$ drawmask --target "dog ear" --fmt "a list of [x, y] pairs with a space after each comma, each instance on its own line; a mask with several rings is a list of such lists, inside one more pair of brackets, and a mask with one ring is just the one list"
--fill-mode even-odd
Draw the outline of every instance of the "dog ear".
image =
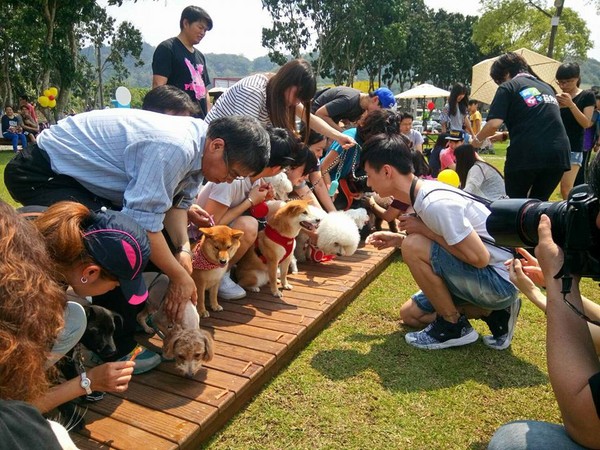
[[111, 311], [112, 316], [114, 321], [115, 327], [117, 329], [123, 329], [124, 325], [124, 319], [122, 315], [118, 313], [114, 312]]
[[205, 352], [202, 358], [204, 362], [205, 361], [209, 361], [213, 358], [214, 354], [213, 346], [214, 342], [213, 339], [210, 334], [203, 330], [202, 331], [202, 336], [204, 341], [205, 347]]
[[213, 229], [209, 227], [210, 228], [199, 228], [198, 230], [204, 234], [205, 235], [212, 236], [213, 232]]
[[232, 238], [236, 239], [240, 239], [244, 234], [244, 232], [240, 230], [234, 229], [232, 229]]
[[164, 358], [168, 360], [174, 359], [175, 355], [174, 354], [174, 348], [176, 344], [179, 339], [179, 333], [173, 332], [168, 335], [163, 342], [163, 348], [162, 353]]

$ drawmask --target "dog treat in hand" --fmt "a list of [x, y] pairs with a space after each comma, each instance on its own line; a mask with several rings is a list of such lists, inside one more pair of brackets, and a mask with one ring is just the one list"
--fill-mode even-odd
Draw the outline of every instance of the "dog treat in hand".
[[143, 351], [143, 348], [139, 345], [137, 345], [133, 351], [129, 361], [134, 361], [139, 354]]

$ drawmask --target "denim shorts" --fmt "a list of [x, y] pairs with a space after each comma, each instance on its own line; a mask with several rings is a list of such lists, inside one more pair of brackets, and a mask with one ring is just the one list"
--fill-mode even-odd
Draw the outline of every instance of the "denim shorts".
[[[456, 306], [470, 304], [489, 310], [498, 310], [508, 308], [518, 297], [518, 290], [513, 284], [503, 278], [490, 266], [480, 269], [466, 263], [453, 256], [437, 243], [433, 242], [431, 246], [430, 259], [434, 273], [443, 279]], [[426, 313], [432, 313], [436, 310], [423, 292], [419, 291], [411, 297], [418, 307]]]
[[583, 158], [583, 152], [570, 152], [570, 164], [573, 165], [582, 166]]

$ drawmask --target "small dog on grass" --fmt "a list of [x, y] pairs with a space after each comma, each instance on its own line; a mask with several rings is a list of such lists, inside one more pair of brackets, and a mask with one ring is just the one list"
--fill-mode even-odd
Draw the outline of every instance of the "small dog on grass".
[[214, 311], [222, 311], [223, 309], [218, 303], [217, 297], [219, 284], [226, 272], [230, 259], [234, 256], [240, 245], [240, 238], [244, 235], [243, 231], [233, 229], [224, 225], [219, 225], [208, 228], [200, 228], [203, 235], [200, 241], [195, 248], [192, 264], [193, 268], [192, 277], [196, 285], [198, 296], [198, 311], [202, 317], [210, 317], [205, 305], [205, 290], [209, 291], [210, 308]]
[[287, 273], [293, 253], [296, 238], [302, 228], [312, 231], [318, 226], [320, 220], [309, 210], [308, 202], [301, 200], [293, 200], [284, 205], [269, 218], [265, 229], [259, 232], [254, 251], [248, 251], [237, 264], [236, 273], [239, 285], [251, 292], [258, 292], [261, 286], [269, 283], [272, 295], [276, 297], [284, 296], [277, 286], [277, 270], [280, 265], [281, 285], [283, 289], [293, 289], [287, 281]]
[[[186, 304], [182, 321], [174, 324], [168, 319], [164, 306], [164, 299], [168, 290], [169, 280], [164, 274], [145, 273], [144, 278], [148, 287], [148, 297], [144, 310], [137, 315], [137, 320], [147, 334], [153, 334], [158, 331], [163, 339], [163, 357], [168, 360], [175, 359], [175, 367], [183, 375], [191, 377], [199, 371], [203, 362], [211, 360], [214, 356], [213, 345], [213, 340], [209, 333], [199, 328], [200, 317], [196, 308], [189, 300]], [[152, 326], [147, 324], [149, 318]]]

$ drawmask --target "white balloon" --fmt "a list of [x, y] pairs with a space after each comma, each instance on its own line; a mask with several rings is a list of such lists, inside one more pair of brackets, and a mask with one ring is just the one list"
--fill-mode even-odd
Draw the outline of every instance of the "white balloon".
[[121, 86], [116, 89], [115, 97], [117, 101], [121, 107], [126, 107], [130, 104], [131, 100], [131, 94], [129, 90], [125, 87]]

